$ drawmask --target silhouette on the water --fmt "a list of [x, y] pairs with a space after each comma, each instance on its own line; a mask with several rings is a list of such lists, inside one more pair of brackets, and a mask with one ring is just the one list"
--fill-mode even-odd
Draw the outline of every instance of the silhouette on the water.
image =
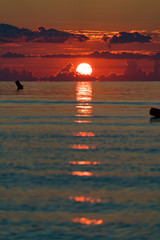
[[20, 80], [15, 81], [15, 82], [17, 86], [17, 90], [22, 90], [23, 89], [23, 85], [20, 85], [22, 84], [18, 81]]
[[160, 123], [160, 118], [158, 117], [151, 117], [150, 119], [150, 123]]
[[160, 118], [160, 109], [155, 108], [151, 108], [150, 111], [150, 115], [151, 115], [157, 118]]

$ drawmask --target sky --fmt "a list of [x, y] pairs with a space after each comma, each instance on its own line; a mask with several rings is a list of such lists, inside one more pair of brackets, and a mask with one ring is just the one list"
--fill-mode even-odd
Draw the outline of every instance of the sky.
[[25, 27], [33, 29], [40, 25], [50, 28], [52, 27], [60, 29], [65, 29], [82, 30], [86, 29], [93, 30], [117, 31], [126, 30], [155, 30], [159, 28], [160, 16], [159, 12], [160, 6], [160, 0], [136, 0], [132, 1], [128, 0], [114, 0], [112, 1], [104, 0], [38, 0], [0, 0], [0, 22], [15, 25], [19, 27]]
[[[98, 75], [109, 74], [113, 72], [120, 75], [124, 70], [127, 59], [134, 59], [140, 62], [140, 67], [148, 71], [153, 71], [153, 56], [160, 60], [160, 13], [159, 15], [160, 4], [160, 0], [109, 0], [22, 0], [0, 0], [0, 65], [2, 68], [9, 67], [13, 69], [26, 69], [38, 75], [51, 74], [55, 74], [62, 69], [69, 63], [76, 66], [83, 61], [89, 62], [94, 68], [93, 74]], [[70, 56], [74, 56], [73, 60]]]

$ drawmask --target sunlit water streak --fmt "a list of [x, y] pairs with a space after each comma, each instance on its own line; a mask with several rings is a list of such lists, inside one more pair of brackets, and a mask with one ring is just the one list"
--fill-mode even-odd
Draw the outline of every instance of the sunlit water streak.
[[150, 118], [149, 113], [150, 107], [155, 106], [160, 107], [159, 83], [93, 83], [89, 82], [67, 83], [24, 83], [24, 91], [16, 91], [14, 84], [1, 82], [0, 97], [0, 215], [0, 239], [8, 240], [49, 239], [128, 239], [149, 239], [160, 240], [160, 234], [160, 146], [160, 120]]

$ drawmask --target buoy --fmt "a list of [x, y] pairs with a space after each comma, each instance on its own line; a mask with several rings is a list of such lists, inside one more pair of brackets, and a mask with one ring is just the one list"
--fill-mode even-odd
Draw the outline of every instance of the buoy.
[[160, 118], [160, 109], [155, 108], [151, 108], [150, 111], [150, 115], [154, 116], [155, 117]]
[[22, 90], [23, 89], [23, 85], [20, 85], [22, 84], [18, 81], [20, 80], [15, 81], [15, 82], [17, 86], [17, 90]]

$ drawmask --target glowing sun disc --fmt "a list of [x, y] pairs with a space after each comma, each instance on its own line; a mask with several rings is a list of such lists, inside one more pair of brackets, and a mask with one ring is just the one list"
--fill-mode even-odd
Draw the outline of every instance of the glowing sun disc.
[[92, 67], [87, 63], [82, 63], [78, 65], [76, 71], [78, 73], [84, 75], [91, 75], [92, 73]]

